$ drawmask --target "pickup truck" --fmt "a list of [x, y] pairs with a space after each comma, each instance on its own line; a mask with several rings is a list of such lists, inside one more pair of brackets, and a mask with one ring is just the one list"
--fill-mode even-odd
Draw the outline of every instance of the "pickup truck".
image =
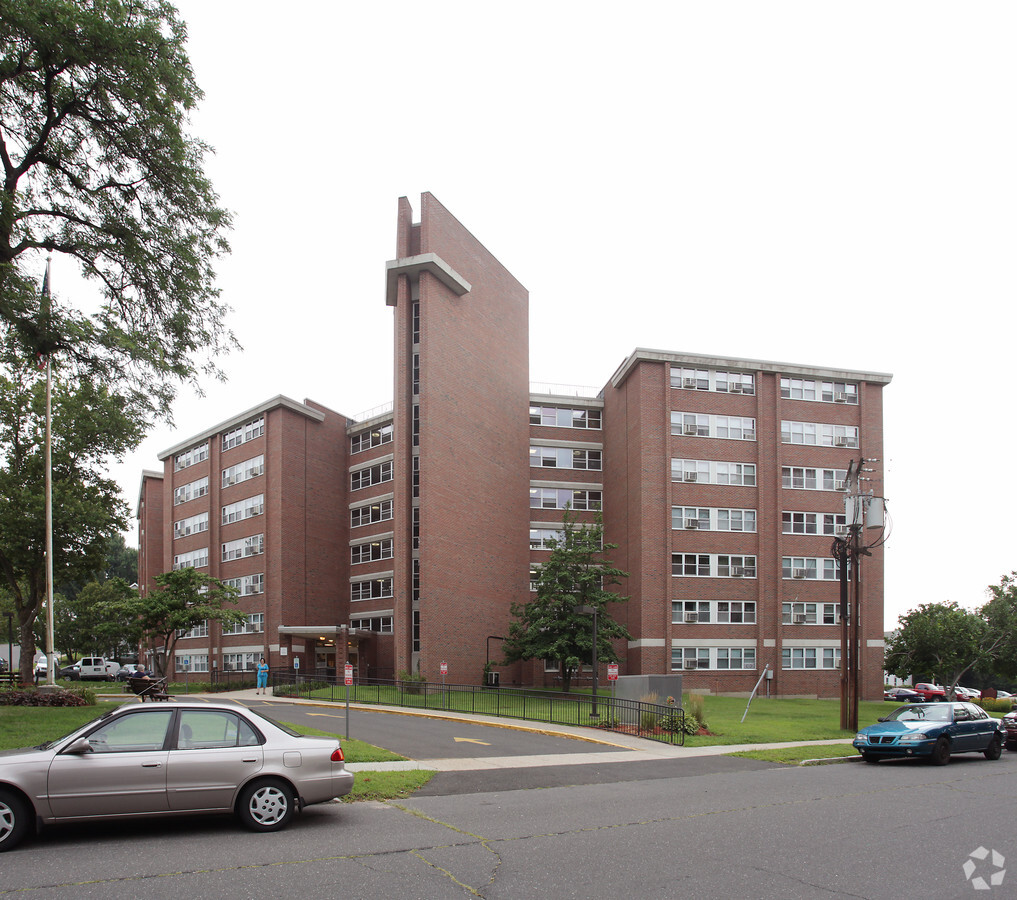
[[74, 664], [73, 672], [70, 676], [72, 680], [98, 680], [111, 681], [115, 679], [120, 667], [119, 663], [99, 657], [84, 657]]
[[925, 702], [938, 701], [944, 701], [946, 697], [944, 688], [930, 683], [921, 683], [914, 685], [913, 690], [917, 693], [921, 695]]

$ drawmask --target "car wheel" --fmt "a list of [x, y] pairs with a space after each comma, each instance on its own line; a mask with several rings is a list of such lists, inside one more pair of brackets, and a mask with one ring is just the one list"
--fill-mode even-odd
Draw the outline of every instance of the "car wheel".
[[930, 762], [935, 765], [939, 766], [946, 765], [950, 760], [950, 746], [948, 740], [944, 737], [940, 737], [937, 741], [930, 756]]
[[258, 781], [247, 786], [241, 791], [237, 804], [236, 812], [242, 824], [251, 830], [262, 832], [271, 832], [279, 830], [286, 826], [295, 812], [295, 799], [292, 789], [281, 781]]
[[1000, 758], [1002, 751], [1002, 742], [999, 735], [994, 735], [987, 748], [982, 752], [987, 760], [997, 760]]
[[11, 850], [21, 842], [27, 833], [32, 816], [30, 808], [26, 802], [18, 795], [6, 789], [0, 789], [0, 852]]
[[863, 751], [861, 754], [862, 758], [866, 763], [875, 764], [879, 763], [879, 758], [877, 755], [867, 751]]

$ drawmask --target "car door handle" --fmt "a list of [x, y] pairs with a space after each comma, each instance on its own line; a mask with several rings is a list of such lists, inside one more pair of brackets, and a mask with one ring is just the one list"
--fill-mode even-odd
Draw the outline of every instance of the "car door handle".
[[142, 763], [142, 767], [152, 767], [156, 768], [161, 767], [161, 763], [157, 762], [146, 762]]
[[244, 763], [255, 763], [257, 762], [257, 758], [243, 758], [242, 761]]

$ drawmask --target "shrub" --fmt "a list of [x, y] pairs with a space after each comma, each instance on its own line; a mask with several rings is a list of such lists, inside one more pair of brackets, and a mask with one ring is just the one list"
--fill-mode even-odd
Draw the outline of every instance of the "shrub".
[[[20, 689], [16, 690], [7, 690], [0, 692], [0, 705], [50, 707], [68, 707], [94, 705], [94, 692], [84, 690], [75, 692], [64, 690], [53, 692], [40, 692], [34, 689]], [[92, 697], [91, 703], [81, 694], [90, 693]]]
[[404, 670], [399, 673], [398, 679], [402, 690], [410, 694], [420, 694], [424, 693], [426, 681], [425, 677], [419, 673], [415, 674]]
[[692, 715], [686, 714], [682, 727], [686, 735], [696, 735], [702, 726], [696, 716]]
[[691, 717], [697, 721], [697, 731], [699, 727], [706, 728], [708, 727], [705, 715], [705, 699], [702, 695], [690, 693], [687, 697], [684, 707], [686, 710], [686, 721]]
[[1003, 713], [1010, 712], [1014, 705], [1011, 698], [1001, 698], [999, 699], [985, 698], [974, 701], [988, 712], [994, 712]]

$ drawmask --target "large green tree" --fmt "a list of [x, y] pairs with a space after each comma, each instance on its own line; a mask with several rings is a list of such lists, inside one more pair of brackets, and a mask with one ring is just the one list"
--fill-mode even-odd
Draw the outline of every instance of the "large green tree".
[[542, 659], [557, 661], [564, 691], [570, 690], [573, 673], [581, 666], [592, 662], [594, 657], [591, 614], [578, 612], [578, 607], [589, 606], [598, 610], [596, 662], [609, 662], [618, 660], [612, 641], [631, 638], [628, 629], [611, 618], [607, 610], [607, 603], [625, 602], [628, 598], [607, 589], [618, 584], [628, 574], [610, 564], [604, 553], [618, 545], [603, 543], [603, 525], [599, 513], [594, 523], [578, 523], [571, 511], [566, 508], [560, 538], [552, 540], [550, 556], [540, 567], [535, 598], [524, 604], [512, 603], [511, 612], [516, 620], [511, 623], [503, 651], [506, 662], [521, 660]]
[[[52, 402], [53, 541], [54, 584], [85, 583], [103, 568], [110, 539], [126, 528], [128, 511], [115, 482], [104, 469], [109, 458], [119, 459], [137, 446], [143, 435], [143, 415], [122, 398], [89, 381], [63, 383], [55, 381]], [[46, 594], [44, 456], [45, 382], [33, 367], [20, 363], [14, 353], [0, 349], [0, 582], [16, 613], [21, 649], [21, 677], [30, 680], [35, 652], [33, 626], [42, 609]]]
[[[194, 380], [200, 369], [218, 374], [213, 359], [236, 344], [224, 323], [227, 311], [214, 284], [213, 262], [229, 249], [224, 235], [231, 224], [202, 168], [209, 147], [188, 133], [188, 116], [201, 97], [185, 50], [186, 30], [174, 7], [164, 0], [0, 0], [0, 334], [16, 339], [26, 356], [55, 351], [76, 370], [132, 396], [132, 404], [165, 414], [179, 381]], [[37, 291], [45, 253], [69, 257], [100, 290], [104, 300], [96, 310], [58, 311], [42, 321]]]
[[982, 611], [965, 610], [952, 602], [922, 604], [899, 618], [899, 629], [888, 639], [884, 662], [886, 671], [904, 678], [923, 676], [943, 685], [951, 692], [963, 676], [977, 666], [995, 666], [1005, 635], [990, 626]]
[[172, 659], [179, 632], [189, 630], [203, 622], [217, 621], [224, 625], [241, 624], [246, 620], [246, 614], [231, 607], [237, 603], [238, 589], [225, 585], [213, 576], [193, 568], [184, 568], [159, 574], [155, 578], [158, 588], [142, 598], [134, 594], [109, 607], [111, 614], [133, 622], [147, 638], [155, 652], [156, 665], [160, 675], [165, 674], [166, 661]]

